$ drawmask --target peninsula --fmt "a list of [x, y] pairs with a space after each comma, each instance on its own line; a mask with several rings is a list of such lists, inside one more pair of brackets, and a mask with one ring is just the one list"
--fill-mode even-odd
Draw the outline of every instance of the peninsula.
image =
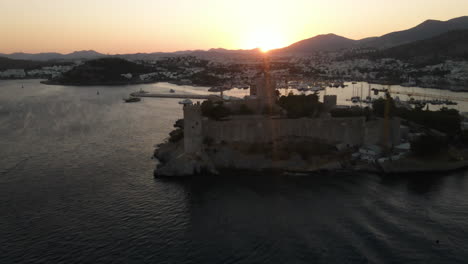
[[[387, 94], [373, 103], [372, 108], [343, 108], [337, 105], [337, 97], [325, 95], [322, 103], [317, 94], [280, 96], [276, 89], [276, 83], [267, 66], [256, 78], [250, 87], [250, 95], [242, 100], [224, 100], [220, 97], [214, 97], [200, 103], [185, 102], [183, 107], [184, 119], [178, 121], [167, 142], [159, 145], [155, 152], [155, 157], [160, 161], [154, 173], [157, 177], [205, 174], [216, 174], [224, 170], [271, 170], [284, 172], [305, 173], [327, 170], [367, 171], [389, 173], [408, 173], [452, 170], [466, 167], [468, 163], [468, 156], [465, 150], [468, 137], [460, 128], [461, 118], [457, 110], [425, 111], [421, 105], [411, 109], [398, 107], [395, 101]], [[431, 166], [427, 165], [427, 160], [431, 160]]]
[[99, 59], [91, 60], [87, 61], [56, 77], [53, 77], [43, 83], [48, 84], [88, 86], [89, 85], [120, 85], [133, 84], [148, 83], [148, 81], [140, 79], [139, 75], [151, 72], [151, 68], [144, 65], [119, 58], [101, 58]]

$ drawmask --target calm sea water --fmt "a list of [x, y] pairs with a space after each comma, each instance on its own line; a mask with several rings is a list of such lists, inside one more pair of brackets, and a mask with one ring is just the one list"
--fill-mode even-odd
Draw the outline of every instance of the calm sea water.
[[178, 92], [205, 92], [204, 88], [178, 87], [166, 84], [114, 87], [69, 87], [40, 85], [38, 80], [0, 82], [0, 263], [302, 263], [468, 263], [468, 174], [461, 172], [448, 175], [405, 178], [382, 178], [376, 175], [315, 175], [311, 177], [285, 177], [234, 173], [214, 178], [197, 178], [174, 181], [154, 179], [152, 175], [156, 162], [151, 159], [155, 144], [163, 142], [176, 119], [182, 116], [181, 108], [174, 99], [144, 99], [141, 103], [125, 104], [121, 101], [129, 92], [139, 90], [166, 92], [175, 87]]

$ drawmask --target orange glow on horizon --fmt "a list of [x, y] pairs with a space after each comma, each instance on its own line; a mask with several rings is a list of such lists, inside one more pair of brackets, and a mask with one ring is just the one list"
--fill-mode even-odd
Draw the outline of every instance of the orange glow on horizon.
[[[0, 10], [9, 10], [0, 16], [0, 53], [27, 52], [27, 53], [50, 52], [68, 53], [80, 50], [95, 50], [102, 53], [113, 54], [163, 52], [217, 48], [236, 49], [251, 49], [258, 48], [265, 53], [273, 49], [281, 48], [316, 35], [332, 33], [353, 39], [358, 39], [380, 35], [413, 27], [427, 19], [447, 20], [465, 15], [468, 8], [468, 0], [439, 0], [395, 0], [391, 2], [383, 0], [293, 0], [289, 1], [271, 0], [240, 0], [234, 1], [202, 0], [198, 1], [188, 0], [165, 1], [161, 0], [34, 0], [23, 1], [13, 0], [0, 0]], [[351, 12], [356, 6], [360, 6], [360, 12]]]

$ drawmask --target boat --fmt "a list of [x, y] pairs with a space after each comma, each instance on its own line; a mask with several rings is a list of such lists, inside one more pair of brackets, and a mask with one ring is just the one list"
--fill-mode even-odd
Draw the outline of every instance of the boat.
[[293, 89], [297, 89], [299, 85], [299, 82], [297, 81], [289, 81], [288, 83], [288, 87]]
[[352, 103], [359, 103], [361, 99], [359, 96], [355, 96], [351, 98]]
[[139, 93], [142, 94], [146, 94], [150, 93], [146, 91], [140, 88], [140, 89]]
[[309, 89], [312, 91], [320, 91], [325, 90], [325, 88], [318, 86], [314, 86]]
[[447, 100], [444, 102], [446, 105], [458, 105], [458, 103], [453, 101]]
[[374, 88], [370, 89], [374, 92], [374, 95], [378, 95], [380, 92], [385, 93], [389, 92], [388, 91], [388, 89], [381, 89]]
[[170, 92], [171, 93], [175, 93], [175, 90], [174, 89], [170, 89], [169, 93]]
[[190, 99], [186, 99], [178, 102], [180, 103], [178, 104], [185, 105], [192, 105], [193, 103]]
[[141, 100], [141, 98], [137, 97], [131, 97], [127, 98], [122, 99], [127, 103], [140, 102]]
[[300, 83], [297, 89], [297, 90], [302, 91], [307, 91], [309, 90], [309, 86], [305, 83]]
[[372, 98], [369, 96], [367, 96], [365, 100], [363, 100], [364, 103], [369, 104], [373, 102]]

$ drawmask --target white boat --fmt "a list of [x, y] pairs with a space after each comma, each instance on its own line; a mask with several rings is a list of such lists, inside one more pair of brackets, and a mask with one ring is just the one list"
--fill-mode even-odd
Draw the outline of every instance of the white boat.
[[298, 88], [299, 84], [297, 81], [289, 81], [287, 85], [289, 87], [294, 89]]
[[307, 91], [309, 90], [309, 86], [305, 83], [300, 83], [297, 89], [297, 90], [302, 91]]
[[140, 102], [141, 100], [141, 98], [137, 97], [132, 97], [132, 96], [128, 98], [124, 98], [123, 100], [127, 103], [129, 103]]
[[326, 90], [322, 87], [318, 86], [314, 86], [309, 89], [312, 91], [319, 91]]
[[184, 105], [193, 105], [193, 102], [189, 99], [185, 99], [181, 101], [179, 101], [179, 104]]
[[351, 98], [352, 103], [359, 103], [361, 99], [359, 96], [355, 96]]

